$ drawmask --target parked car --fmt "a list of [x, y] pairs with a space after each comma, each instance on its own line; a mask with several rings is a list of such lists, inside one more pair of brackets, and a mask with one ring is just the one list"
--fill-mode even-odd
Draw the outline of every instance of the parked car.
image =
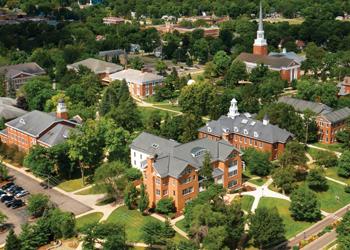
[[22, 200], [18, 199], [15, 199], [11, 205], [11, 208], [14, 209], [24, 206], [25, 204]]
[[7, 193], [5, 191], [1, 189], [0, 191], [0, 195], [5, 194]]
[[2, 190], [5, 190], [10, 187], [16, 184], [12, 183], [14, 182], [10, 182], [6, 184], [1, 187]]
[[22, 187], [19, 187], [15, 188], [13, 191], [12, 189], [12, 194], [14, 194], [14, 195], [18, 193], [23, 191], [24, 189]]
[[16, 199], [17, 198], [20, 198], [25, 196], [29, 194], [29, 192], [25, 190], [22, 190], [22, 191], [15, 194]]
[[5, 207], [10, 207], [16, 199], [12, 196], [12, 199], [6, 201], [3, 203], [7, 206]]
[[45, 189], [49, 188], [48, 187], [47, 183], [45, 182], [41, 182], [40, 185], [41, 186]]
[[13, 199], [13, 196], [11, 195], [5, 195], [1, 197], [0, 200], [1, 202], [5, 202], [5, 201]]
[[6, 189], [7, 192], [12, 192], [12, 190], [14, 190], [19, 187], [17, 185], [13, 185]]

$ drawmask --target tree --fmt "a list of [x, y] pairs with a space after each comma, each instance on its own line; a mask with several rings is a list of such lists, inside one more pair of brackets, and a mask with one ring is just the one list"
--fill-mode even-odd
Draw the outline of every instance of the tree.
[[102, 190], [112, 197], [117, 201], [122, 197], [125, 188], [127, 183], [127, 180], [125, 176], [125, 172], [127, 167], [125, 163], [118, 161], [115, 162], [105, 163], [96, 169], [94, 176], [94, 180], [95, 184], [98, 189]]
[[328, 151], [317, 151], [315, 160], [315, 164], [321, 167], [327, 167], [325, 168], [333, 167], [337, 166], [338, 160], [338, 158], [335, 153]]
[[48, 99], [45, 104], [45, 108], [44, 108], [46, 112], [55, 112], [59, 101], [62, 100], [63, 100], [66, 105], [68, 111], [71, 107], [72, 106], [72, 102], [70, 101], [70, 97], [65, 95], [63, 92], [60, 92], [55, 95], [50, 98], [52, 99]]
[[4, 249], [7, 250], [17, 250], [21, 248], [21, 243], [16, 234], [15, 234], [13, 229], [11, 228], [7, 236], [5, 245]]
[[308, 109], [304, 111], [303, 117], [303, 121], [305, 128], [305, 144], [306, 144], [310, 141], [316, 141], [317, 139], [317, 127], [315, 117], [316, 117], [315, 113]]
[[260, 64], [260, 65], [252, 69], [251, 73], [250, 71], [249, 80], [255, 84], [262, 83], [264, 79], [265, 79], [269, 72], [269, 70], [267, 66], [263, 64]]
[[250, 224], [249, 229], [249, 233], [252, 237], [254, 246], [258, 247], [261, 249], [269, 248], [278, 244], [285, 240], [285, 226], [282, 219], [277, 211], [276, 207], [269, 209], [265, 207], [261, 207], [256, 209], [254, 214], [249, 218]]
[[350, 151], [348, 150], [343, 152], [338, 161], [338, 175], [343, 177], [348, 178], [350, 177]]
[[137, 203], [137, 200], [138, 192], [136, 188], [132, 182], [128, 184], [124, 191], [124, 202], [128, 208], [128, 209], [132, 209], [136, 207]]
[[9, 174], [7, 166], [2, 162], [0, 162], [0, 181], [4, 181], [8, 179], [9, 178]]
[[24, 166], [28, 167], [35, 175], [40, 176], [46, 178], [50, 175], [54, 174], [55, 170], [54, 171], [55, 162], [52, 156], [49, 151], [49, 149], [38, 145], [36, 145], [32, 147], [27, 155], [24, 160]]
[[27, 209], [30, 214], [34, 217], [41, 217], [44, 212], [44, 211], [48, 209], [50, 205], [49, 202], [49, 197], [43, 194], [32, 194], [28, 199], [28, 204]]
[[157, 203], [156, 208], [156, 212], [160, 213], [161, 214], [169, 215], [171, 213], [175, 212], [175, 208], [173, 199], [171, 198], [161, 198]]
[[234, 60], [231, 65], [227, 71], [225, 75], [224, 81], [226, 86], [228, 87], [232, 87], [237, 86], [240, 80], [246, 80], [248, 77], [245, 64], [242, 61], [238, 60]]
[[152, 247], [152, 245], [158, 244], [161, 245], [165, 244], [165, 240], [163, 236], [163, 223], [157, 220], [152, 220], [147, 222], [142, 226], [141, 231], [141, 237], [144, 242]]
[[243, 159], [251, 173], [254, 174], [261, 176], [265, 176], [269, 174], [271, 172], [272, 166], [271, 162], [269, 160], [269, 154], [264, 152], [261, 152], [255, 149], [250, 147], [251, 148], [246, 149], [244, 155], [243, 154]]
[[185, 114], [183, 117], [181, 127], [180, 129], [183, 131], [181, 135], [180, 135], [178, 139], [183, 143], [186, 143], [194, 140], [197, 139], [198, 135], [198, 129], [202, 126], [204, 125], [202, 118], [200, 116], [193, 114]]
[[3, 227], [4, 225], [4, 224], [8, 218], [7, 216], [0, 211], [0, 227]]
[[155, 67], [157, 72], [161, 75], [165, 75], [166, 74], [167, 66], [165, 62], [161, 60], [157, 60], [156, 65]]
[[204, 158], [201, 169], [199, 174], [204, 178], [203, 183], [204, 187], [208, 188], [210, 185], [214, 183], [213, 174], [212, 175], [213, 169], [211, 165], [211, 157], [209, 153], [207, 151], [204, 156]]
[[130, 67], [133, 69], [137, 70], [141, 70], [143, 68], [144, 64], [144, 63], [141, 58], [137, 56], [138, 57], [135, 57], [131, 59], [130, 60]]
[[190, 241], [180, 241], [180, 242], [177, 247], [178, 250], [197, 250], [198, 248], [195, 244], [194, 242]]
[[148, 207], [149, 203], [149, 199], [148, 194], [145, 189], [145, 186], [142, 182], [140, 190], [140, 197], [137, 204], [138, 206], [138, 208], [143, 215], [144, 213], [144, 212]]
[[225, 75], [226, 72], [229, 67], [230, 67], [231, 59], [227, 54], [226, 52], [221, 50], [216, 53], [213, 58], [214, 70], [216, 76], [221, 76]]
[[306, 61], [302, 64], [303, 68], [307, 70], [311, 70], [313, 72], [314, 76], [318, 76], [322, 66], [323, 66], [323, 61], [325, 56], [325, 52], [323, 48], [317, 47], [317, 45], [315, 43], [311, 42], [309, 43], [308, 43], [306, 48], [305, 49], [306, 57]]
[[291, 196], [291, 202], [289, 210], [290, 210], [292, 216], [295, 220], [302, 221], [316, 221], [320, 219], [321, 217], [320, 205], [314, 192], [310, 190], [305, 187], [301, 187], [295, 190], [294, 190]]
[[310, 170], [307, 176], [307, 180], [309, 188], [315, 191], [324, 191], [328, 189], [327, 179], [325, 178], [324, 174], [324, 170], [320, 168], [315, 168]]
[[158, 134], [160, 131], [161, 126], [161, 122], [162, 118], [159, 111], [157, 110], [152, 110], [149, 115], [146, 119], [144, 126], [148, 132], [155, 134]]
[[295, 188], [296, 184], [296, 173], [294, 167], [288, 166], [286, 167], [280, 167], [275, 169], [272, 176], [274, 185], [279, 188], [282, 189], [283, 192], [288, 193], [289, 193]]
[[337, 240], [339, 248], [340, 249], [349, 249], [350, 247], [350, 233], [349, 235], [350, 227], [350, 212], [347, 212], [343, 217], [342, 221], [340, 223], [337, 227], [336, 231], [337, 233]]
[[282, 166], [304, 166], [307, 162], [307, 158], [305, 154], [305, 146], [296, 141], [292, 141], [287, 143], [286, 148], [280, 159], [280, 162]]
[[219, 250], [224, 249], [225, 243], [228, 237], [228, 234], [226, 228], [223, 226], [219, 226], [217, 227], [213, 227], [209, 228], [207, 236], [205, 237], [203, 241], [203, 245], [204, 249]]
[[193, 53], [197, 59], [198, 59], [199, 63], [204, 64], [208, 61], [209, 53], [209, 44], [207, 40], [203, 38], [198, 39], [200, 40], [196, 40], [193, 46]]

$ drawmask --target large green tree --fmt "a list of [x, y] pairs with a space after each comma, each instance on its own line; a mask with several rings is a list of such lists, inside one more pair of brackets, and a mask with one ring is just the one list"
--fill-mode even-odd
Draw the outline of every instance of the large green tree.
[[288, 142], [284, 152], [280, 158], [280, 162], [282, 166], [304, 166], [307, 162], [307, 158], [305, 154], [306, 153], [305, 148], [305, 146], [296, 141], [290, 141], [292, 142]]
[[6, 241], [4, 249], [7, 250], [17, 250], [21, 248], [21, 243], [16, 234], [15, 234], [13, 229], [11, 228], [6, 238]]
[[270, 155], [268, 153], [262, 152], [250, 147], [246, 149], [243, 156], [243, 160], [244, 160], [249, 170], [252, 174], [255, 174], [261, 176], [265, 176], [269, 174], [271, 172], [272, 166], [271, 162], [269, 160]]
[[343, 152], [338, 161], [338, 175], [344, 177], [349, 178], [350, 176], [350, 151], [348, 150]]
[[290, 210], [292, 216], [295, 220], [302, 221], [316, 221], [320, 219], [321, 217], [320, 204], [314, 192], [305, 187], [301, 187], [293, 191], [293, 192], [291, 196], [291, 202], [289, 210]]
[[296, 172], [294, 167], [290, 166], [285, 166], [287, 167], [279, 167], [274, 170], [272, 176], [274, 185], [279, 188], [285, 193], [290, 193], [296, 186]]
[[337, 240], [339, 245], [339, 249], [349, 249], [350, 247], [350, 233], [349, 235], [350, 227], [350, 212], [347, 212], [343, 217], [342, 221], [341, 222], [337, 227], [336, 231], [337, 233]]

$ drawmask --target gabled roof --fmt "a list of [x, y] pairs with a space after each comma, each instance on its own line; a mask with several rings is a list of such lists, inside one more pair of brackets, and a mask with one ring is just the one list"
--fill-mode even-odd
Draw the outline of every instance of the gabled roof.
[[313, 102], [295, 98], [285, 96], [278, 98], [278, 102], [287, 104], [293, 106], [295, 110], [299, 112], [303, 112], [308, 109], [318, 115], [318, 114], [322, 114], [330, 112], [333, 110], [332, 108], [324, 104], [320, 103]]
[[[240, 153], [237, 149], [224, 140], [216, 141], [210, 140], [206, 138], [200, 139], [187, 143], [183, 144], [170, 140], [166, 139], [144, 132], [134, 140], [130, 147], [135, 150], [139, 150], [155, 157], [154, 168], [161, 177], [171, 176], [177, 178], [182, 174], [186, 167], [190, 166], [196, 169], [200, 169], [203, 163], [205, 152], [208, 152], [211, 156], [212, 162], [219, 161], [225, 161], [233, 151]], [[155, 144], [160, 146], [156, 149], [152, 146]]]
[[298, 63], [301, 64], [304, 60], [305, 62], [306, 58], [302, 56], [297, 55], [295, 52], [289, 51], [291, 52], [271, 52], [270, 51], [269, 56], [283, 58], [283, 57], [286, 58], [293, 60]]
[[334, 111], [324, 114], [323, 117], [332, 123], [336, 123], [342, 121], [343, 121], [350, 117], [350, 108], [347, 107]]
[[6, 78], [11, 79], [9, 78], [13, 78], [22, 73], [30, 75], [41, 75], [46, 73], [44, 69], [34, 62], [29, 62], [31, 63], [27, 63], [21, 64], [11, 65], [0, 67], [0, 74], [4, 74]]
[[237, 59], [247, 63], [259, 64], [263, 64], [271, 68], [278, 69], [282, 68], [286, 68], [299, 65], [300, 64], [291, 59], [283, 57], [265, 56], [261, 55], [257, 55], [243, 52], [237, 58]]
[[50, 129], [51, 130], [46, 131], [44, 135], [42, 135], [38, 141], [40, 143], [44, 144], [48, 146], [53, 146], [58, 144], [62, 142], [68, 138], [69, 136], [69, 132], [73, 129], [75, 129], [73, 127], [65, 125], [66, 124], [57, 124], [57, 125]]
[[199, 129], [199, 131], [204, 133], [213, 135], [219, 137], [221, 137], [223, 133], [232, 133], [240, 135], [260, 141], [271, 143], [286, 143], [289, 139], [293, 137], [293, 134], [284, 129], [282, 129], [275, 125], [269, 123], [265, 125], [264, 123], [258, 120], [253, 119], [250, 115], [246, 114], [240, 114], [233, 119], [226, 116], [222, 116], [217, 120], [211, 121], [207, 123], [207, 125]]
[[112, 73], [120, 71], [124, 68], [123, 67], [117, 64], [112, 63], [96, 59], [92, 58], [89, 58], [75, 63], [73, 64], [67, 65], [67, 68], [70, 69], [79, 70], [79, 66], [84, 66], [88, 68], [93, 72], [96, 74], [108, 73]]
[[7, 121], [7, 120], [11, 120], [16, 118], [22, 116], [28, 112], [24, 110], [10, 105], [0, 103], [0, 117]]
[[128, 82], [136, 83], [137, 84], [141, 84], [151, 82], [155, 82], [153, 81], [159, 82], [163, 81], [163, 76], [147, 72], [143, 72], [138, 70], [131, 69], [127, 69], [110, 75], [110, 77], [112, 81], [117, 80], [124, 80], [124, 79]]
[[76, 124], [74, 122], [57, 118], [54, 114], [51, 114], [35, 110], [24, 115], [6, 123], [5, 125], [20, 131], [33, 137], [36, 138], [40, 137], [43, 132], [55, 123], [64, 122], [71, 124], [75, 126]]

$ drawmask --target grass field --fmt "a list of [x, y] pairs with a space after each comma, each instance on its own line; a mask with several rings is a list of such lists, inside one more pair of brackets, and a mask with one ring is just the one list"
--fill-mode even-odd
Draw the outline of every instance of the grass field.
[[259, 178], [257, 179], [252, 179], [248, 180], [249, 182], [254, 184], [258, 186], [262, 186], [267, 180], [267, 178]]
[[83, 183], [81, 178], [77, 178], [79, 179], [74, 179], [66, 181], [60, 183], [57, 187], [62, 189], [63, 190], [67, 192], [72, 192], [80, 189], [84, 187]]
[[254, 197], [249, 195], [245, 195], [238, 199], [240, 200], [242, 209], [247, 212], [250, 212], [254, 201]]
[[181, 112], [181, 107], [177, 106], [179, 105], [174, 105], [167, 103], [163, 104], [154, 104], [155, 107], [158, 107], [167, 109], [172, 110], [177, 112]]
[[338, 168], [337, 167], [333, 167], [331, 168], [326, 168], [325, 171], [325, 175], [329, 177], [345, 183], [349, 185], [350, 185], [350, 179], [345, 178], [338, 176], [337, 172], [338, 170]]
[[327, 191], [323, 192], [316, 192], [317, 197], [321, 205], [321, 210], [331, 213], [334, 212], [350, 203], [350, 194], [346, 193], [345, 193], [343, 185], [336, 183], [332, 181], [327, 181], [329, 187]]
[[312, 145], [322, 148], [327, 149], [333, 151], [339, 152], [343, 152], [345, 150], [342, 147], [342, 145], [338, 143], [328, 144], [324, 144], [317, 142], [318, 143], [313, 143]]
[[85, 226], [85, 225], [97, 222], [102, 218], [103, 214], [104, 213], [99, 212], [95, 212], [83, 216], [76, 219], [76, 227], [78, 230]]
[[317, 154], [320, 152], [321, 152], [323, 151], [313, 148], [307, 148], [307, 153], [309, 153], [314, 160], [317, 158]]
[[102, 194], [104, 193], [100, 191], [93, 187], [86, 189], [76, 193], [74, 194], [81, 195], [89, 195], [98, 194]]
[[185, 232], [187, 232], [188, 231], [186, 227], [185, 226], [185, 220], [183, 219], [177, 222], [176, 223], [175, 225], [179, 228]]
[[300, 24], [304, 22], [304, 19], [302, 18], [294, 18], [292, 19], [286, 18], [280, 17], [282, 18], [265, 18], [264, 21], [272, 23], [284, 22], [288, 22], [290, 24]]
[[299, 233], [312, 225], [312, 223], [306, 222], [302, 222], [296, 221], [291, 217], [289, 209], [290, 204], [288, 201], [280, 199], [262, 197], [259, 203], [259, 207], [264, 207], [271, 208], [276, 207], [279, 213], [282, 218], [285, 225], [286, 233], [285, 235], [287, 239], [289, 239], [293, 237]]
[[[152, 221], [156, 221], [158, 220], [150, 216], [143, 216], [139, 211], [135, 210], [128, 210], [127, 206], [123, 206], [119, 208], [118, 208], [112, 212], [112, 214], [108, 217], [107, 222], [121, 223], [122, 224], [126, 225], [126, 230], [127, 240], [131, 242], [142, 242], [141, 235], [142, 234], [141, 229], [147, 222]], [[182, 240], [187, 240], [184, 238], [176, 233], [175, 237], [173, 239], [176, 243], [180, 242]]]
[[147, 120], [148, 117], [155, 111], [159, 112], [159, 113], [163, 120], [167, 113], [172, 116], [177, 115], [179, 114], [177, 113], [163, 110], [155, 109], [157, 108], [147, 107], [138, 107], [138, 109], [140, 112], [141, 118], [143, 121]]

